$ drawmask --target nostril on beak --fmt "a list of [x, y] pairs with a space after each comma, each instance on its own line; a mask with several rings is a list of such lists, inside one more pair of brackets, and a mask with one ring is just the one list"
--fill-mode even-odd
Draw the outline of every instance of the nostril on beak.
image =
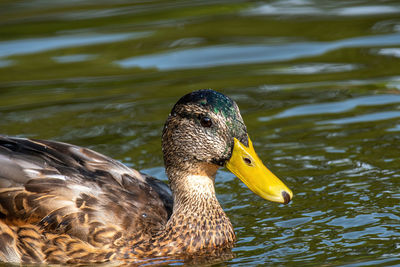
[[289, 194], [285, 191], [282, 191], [282, 196], [284, 200], [284, 204], [288, 204], [289, 203], [291, 199]]

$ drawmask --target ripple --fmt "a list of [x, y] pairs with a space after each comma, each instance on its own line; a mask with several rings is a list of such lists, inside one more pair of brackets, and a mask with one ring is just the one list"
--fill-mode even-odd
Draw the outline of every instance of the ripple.
[[148, 32], [139, 32], [135, 33], [104, 34], [89, 34], [67, 35], [38, 38], [32, 38], [13, 40], [0, 42], [0, 58], [13, 55], [35, 53], [62, 48], [82, 46], [88, 45], [109, 43], [126, 40], [140, 38], [147, 36], [151, 33]]
[[337, 218], [334, 219], [327, 223], [325, 224], [335, 226], [340, 226], [346, 229], [347, 228], [352, 228], [374, 223], [380, 221], [377, 219], [373, 217], [375, 216], [372, 215], [362, 214], [356, 216], [352, 218], [349, 218], [345, 216]]
[[400, 48], [383, 48], [385, 49], [380, 49], [378, 52], [378, 54], [383, 55], [398, 57], [400, 57]]
[[379, 32], [381, 33], [388, 32], [399, 32], [400, 30], [400, 20], [396, 19], [392, 19], [388, 20], [385, 20], [377, 22], [374, 26], [373, 24], [372, 30], [375, 32]]
[[398, 266], [398, 265], [400, 261], [400, 256], [399, 258], [397, 254], [396, 256], [392, 256], [391, 258], [387, 258], [379, 260], [376, 260], [362, 261], [358, 263], [354, 263], [350, 264], [342, 265], [344, 267], [351, 267], [370, 266]]
[[392, 131], [400, 131], [400, 124], [398, 124], [392, 128], [387, 129], [387, 131], [391, 132]]
[[[359, 106], [370, 106], [390, 104], [396, 103], [400, 103], [400, 95], [387, 94], [385, 95], [377, 95], [363, 96], [341, 101], [330, 102], [326, 103], [311, 104], [303, 105], [288, 109], [272, 117], [275, 118], [282, 118], [299, 116], [319, 114], [340, 113], [344, 112], [349, 111]], [[259, 117], [259, 121], [266, 121], [272, 119], [269, 117]]]
[[340, 9], [338, 9], [336, 13], [339, 15], [348, 16], [361, 16], [378, 15], [383, 14], [398, 13], [400, 10], [399, 6], [381, 5], [370, 5], [368, 6], [360, 6], [348, 7]]
[[295, 74], [300, 75], [324, 73], [332, 73], [350, 71], [361, 68], [360, 66], [355, 64], [340, 64], [320, 63], [314, 63], [310, 64], [304, 64], [294, 65], [287, 67], [280, 68], [268, 70], [261, 73], [266, 74]]
[[[360, 239], [365, 236], [374, 236], [379, 235], [379, 239], [386, 237], [391, 237], [400, 236], [400, 234], [394, 231], [389, 230], [385, 227], [381, 226], [375, 226], [373, 227], [368, 227], [362, 230], [358, 231], [353, 231], [346, 233], [341, 234], [340, 236], [348, 240], [353, 240]], [[362, 224], [365, 225], [367, 224]]]
[[346, 118], [339, 119], [329, 120], [318, 122], [318, 124], [347, 124], [363, 122], [369, 122], [383, 120], [391, 119], [400, 117], [400, 111], [388, 111], [384, 112], [378, 112], [360, 115], [355, 116]]
[[232, 45], [219, 45], [185, 49], [172, 51], [149, 55], [138, 56], [115, 61], [115, 63], [124, 68], [138, 67], [143, 68], [155, 68], [159, 70], [170, 70], [200, 68], [228, 65], [283, 61], [296, 59], [304, 57], [320, 55], [332, 50], [350, 47], [364, 47], [390, 45], [396, 45], [400, 44], [400, 33], [394, 33], [385, 35], [366, 36], [351, 38], [330, 42], [295, 42], [276, 44]]
[[317, 5], [311, 1], [277, 1], [273, 3], [263, 4], [247, 10], [241, 13], [244, 15], [256, 16], [263, 15], [270, 15], [274, 16], [278, 15], [293, 16], [303, 15], [312, 16], [364, 16], [399, 13], [400, 7], [396, 5], [373, 5], [341, 7], [342, 4], [338, 3], [333, 7], [332, 5], [328, 6], [323, 4]]
[[275, 222], [275, 225], [281, 227], [288, 228], [292, 228], [300, 225], [305, 224], [313, 220], [312, 219], [311, 217], [304, 217], [302, 218], [298, 218], [281, 221]]
[[52, 57], [53, 60], [59, 63], [64, 63], [81, 62], [91, 60], [95, 58], [96, 56], [97, 55], [83, 54], [77, 54], [73, 55], [69, 55]]

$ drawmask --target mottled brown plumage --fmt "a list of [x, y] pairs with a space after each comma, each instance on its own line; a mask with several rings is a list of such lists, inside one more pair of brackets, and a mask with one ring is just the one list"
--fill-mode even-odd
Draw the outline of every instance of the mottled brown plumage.
[[184, 96], [174, 107], [166, 122], [163, 133], [162, 144], [166, 169], [172, 191], [161, 181], [129, 168], [114, 160], [88, 149], [58, 142], [0, 136], [0, 260], [4, 262], [25, 263], [84, 263], [113, 261], [118, 262], [142, 262], [149, 258], [164, 257], [176, 259], [204, 255], [212, 255], [232, 247], [236, 239], [232, 225], [222, 209], [215, 195], [214, 180], [217, 169], [231, 157], [234, 137], [247, 144], [247, 132], [236, 104], [226, 96], [210, 90], [201, 90]]

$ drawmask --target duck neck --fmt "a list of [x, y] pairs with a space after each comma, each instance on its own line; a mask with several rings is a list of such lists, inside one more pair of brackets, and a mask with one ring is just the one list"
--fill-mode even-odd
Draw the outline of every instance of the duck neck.
[[197, 171], [193, 171], [193, 165], [190, 172], [187, 168], [167, 168], [167, 174], [169, 175], [171, 188], [174, 196], [174, 205], [171, 217], [166, 226], [165, 237], [169, 240], [180, 240], [184, 239], [185, 249], [185, 253], [197, 253], [201, 251], [219, 248], [223, 248], [232, 247], [235, 240], [235, 237], [232, 225], [219, 203], [216, 197], [214, 184], [215, 176], [218, 166], [211, 164], [202, 164], [196, 168]]
[[[180, 212], [192, 212], [201, 211], [207, 209], [221, 209], [215, 193], [215, 188], [214, 184], [216, 172], [218, 167], [212, 164], [201, 164], [201, 166], [196, 166], [196, 168], [191, 167], [190, 169], [182, 166], [178, 168], [175, 166], [172, 168], [167, 168], [167, 174], [170, 179], [170, 186], [173, 193], [174, 203], [173, 213]], [[198, 204], [205, 205], [205, 207], [200, 207]]]

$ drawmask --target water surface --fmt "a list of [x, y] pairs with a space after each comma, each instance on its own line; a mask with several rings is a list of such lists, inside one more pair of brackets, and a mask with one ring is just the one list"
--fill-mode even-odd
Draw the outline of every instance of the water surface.
[[222, 261], [221, 265], [242, 266], [246, 264], [280, 266], [395, 266], [400, 264], [400, 8], [398, 1], [339, 1], [287, 0], [249, 2], [245, 1], [107, 1], [38, 1], [2, 1], [0, 7], [0, 133], [4, 134], [63, 141], [89, 147], [166, 181], [160, 146], [161, 129], [170, 110], [179, 97], [190, 91], [205, 88], [216, 89], [232, 97], [238, 103], [257, 151], [268, 167], [294, 191], [295, 197], [288, 206], [264, 201], [250, 191], [238, 179], [223, 169], [217, 175], [217, 193], [222, 205], [234, 225], [238, 239], [234, 258]]

